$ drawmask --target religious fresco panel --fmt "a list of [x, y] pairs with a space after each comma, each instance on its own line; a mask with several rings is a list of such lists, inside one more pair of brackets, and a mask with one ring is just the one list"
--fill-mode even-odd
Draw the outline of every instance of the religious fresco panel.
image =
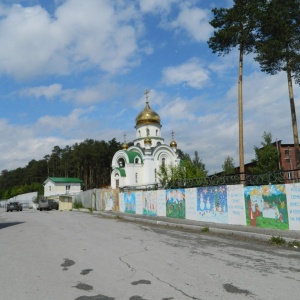
[[174, 218], [185, 219], [185, 190], [183, 189], [173, 189], [171, 190], [166, 190], [166, 217]]
[[244, 188], [244, 192], [246, 212], [246, 221], [248, 225], [255, 227], [267, 228], [271, 228], [283, 230], [288, 230], [289, 226], [287, 206], [287, 202], [285, 186], [283, 183], [278, 185], [250, 186]]
[[124, 193], [124, 212], [126, 213], [135, 214], [136, 212], [136, 197], [135, 192], [134, 192], [129, 191]]
[[102, 196], [102, 204], [103, 210], [108, 211], [119, 211], [119, 195], [118, 190], [114, 189], [115, 190], [109, 189], [103, 189], [101, 190]]
[[228, 215], [227, 192], [227, 186], [214, 186], [212, 187], [205, 187], [197, 188], [197, 220], [202, 221], [218, 223], [228, 223]]
[[157, 191], [145, 191], [147, 192], [143, 192], [143, 214], [146, 215], [153, 216], [157, 216]]

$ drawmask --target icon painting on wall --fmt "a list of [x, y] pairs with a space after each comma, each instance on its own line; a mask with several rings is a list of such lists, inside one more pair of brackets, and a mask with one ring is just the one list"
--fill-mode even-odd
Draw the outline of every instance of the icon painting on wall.
[[143, 193], [143, 213], [144, 215], [157, 216], [157, 191], [147, 191]]
[[124, 197], [125, 213], [129, 213], [134, 214], [136, 213], [136, 201], [135, 192], [131, 192], [129, 191], [124, 193]]

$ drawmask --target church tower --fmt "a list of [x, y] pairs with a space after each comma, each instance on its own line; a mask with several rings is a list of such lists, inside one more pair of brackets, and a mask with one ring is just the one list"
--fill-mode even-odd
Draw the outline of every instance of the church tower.
[[157, 172], [160, 168], [161, 165], [168, 165], [172, 164], [174, 166], [178, 165], [180, 161], [176, 152], [177, 148], [177, 144], [174, 139], [174, 132], [172, 132], [172, 139], [170, 146], [165, 143], [161, 133], [162, 126], [160, 116], [149, 106], [149, 91], [145, 90], [146, 104], [144, 108], [137, 116], [135, 120], [135, 124], [136, 136], [133, 142], [134, 145], [128, 148], [125, 137], [127, 136], [124, 134], [124, 142], [122, 146], [122, 149], [115, 153], [112, 162], [111, 185], [112, 188], [119, 188], [139, 186], [147, 186], [157, 184], [159, 184], [159, 178], [157, 178]]

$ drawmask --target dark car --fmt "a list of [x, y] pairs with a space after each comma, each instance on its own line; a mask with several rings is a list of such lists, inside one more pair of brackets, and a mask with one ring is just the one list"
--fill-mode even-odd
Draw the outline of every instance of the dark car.
[[7, 212], [11, 211], [12, 212], [14, 210], [18, 211], [22, 211], [23, 209], [22, 204], [18, 202], [9, 202], [7, 205]]
[[39, 202], [38, 206], [40, 211], [45, 210], [50, 210], [54, 209], [58, 210], [59, 206], [58, 202], [54, 201], [55, 200], [41, 199]]
[[53, 200], [48, 200], [49, 204], [51, 208], [52, 209], [56, 209], [57, 211], [59, 207], [59, 203], [57, 201]]

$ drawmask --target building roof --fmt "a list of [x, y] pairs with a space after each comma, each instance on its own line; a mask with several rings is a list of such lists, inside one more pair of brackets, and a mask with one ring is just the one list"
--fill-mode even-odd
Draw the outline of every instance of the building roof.
[[77, 178], [60, 177], [48, 177], [46, 181], [45, 182], [48, 180], [53, 182], [56, 183], [78, 183], [83, 184], [85, 183], [81, 180]]
[[134, 151], [126, 150], [125, 153], [127, 154], [129, 161], [129, 163], [134, 163], [134, 159], [137, 157], [139, 157], [141, 161], [141, 163], [143, 163], [143, 159], [141, 155], [138, 153]]
[[126, 177], [126, 173], [124, 169], [122, 168], [116, 168], [116, 171], [117, 169], [120, 173], [121, 177]]

